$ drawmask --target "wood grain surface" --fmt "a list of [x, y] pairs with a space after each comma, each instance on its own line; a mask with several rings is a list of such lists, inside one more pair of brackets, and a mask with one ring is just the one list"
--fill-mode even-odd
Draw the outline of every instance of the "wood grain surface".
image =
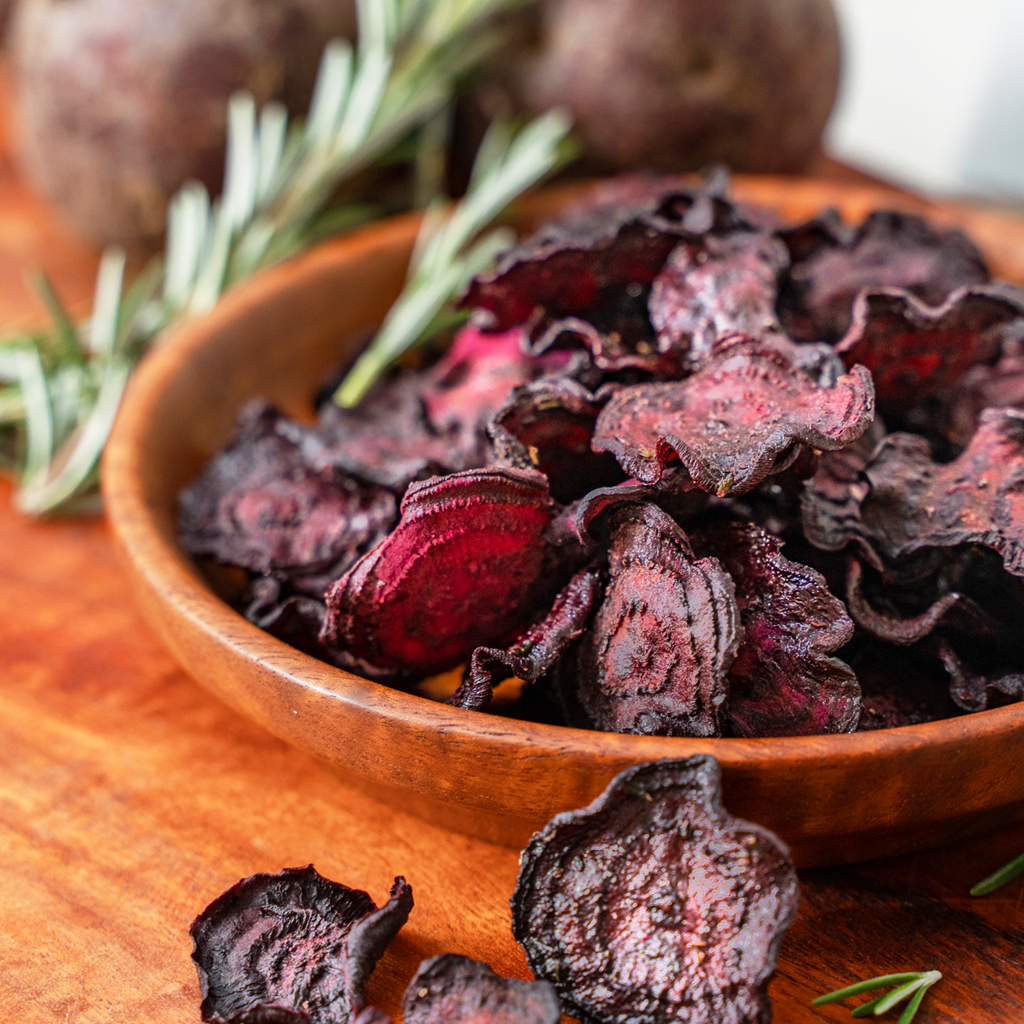
[[[323, 766], [228, 709], [181, 671], [137, 613], [102, 519], [31, 523], [11, 511], [9, 486], [0, 484], [0, 910], [0, 1021], [22, 1024], [184, 1024], [199, 1020], [199, 987], [190, 957], [189, 922], [207, 903], [241, 876], [313, 862], [322, 873], [384, 899], [394, 875], [403, 872], [415, 888], [416, 909], [372, 977], [369, 996], [392, 1014], [420, 959], [448, 949], [488, 961], [500, 972], [527, 977], [526, 963], [509, 930], [508, 900], [517, 874], [516, 852], [430, 826], [344, 785]], [[946, 976], [929, 995], [917, 1020], [922, 1024], [997, 1024], [1024, 1019], [1024, 880], [980, 901], [966, 894], [970, 884], [1024, 848], [1024, 826], [979, 840], [918, 855], [846, 868], [801, 872], [803, 901], [771, 989], [779, 1024], [850, 1020], [843, 1007], [809, 1008], [815, 994], [874, 974], [903, 969], [940, 969]], [[74, 240], [17, 176], [6, 155], [6, 114], [0, 104], [0, 325], [25, 321], [37, 307], [21, 281], [23, 269], [44, 265], [76, 307], [88, 301], [97, 254]]]

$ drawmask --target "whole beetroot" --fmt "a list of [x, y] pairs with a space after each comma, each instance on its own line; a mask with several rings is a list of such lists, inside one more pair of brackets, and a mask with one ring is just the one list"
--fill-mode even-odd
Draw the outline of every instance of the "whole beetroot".
[[355, 34], [352, 0], [22, 0], [12, 26], [10, 44], [17, 90], [20, 158], [28, 177], [80, 234], [97, 243], [116, 241], [130, 244], [154, 239], [163, 232], [167, 200], [186, 179], [197, 178], [216, 190], [222, 177], [228, 97], [238, 89], [248, 89], [260, 104], [276, 95], [295, 112], [305, 113], [322, 47], [333, 36]]
[[695, 170], [719, 160], [740, 171], [785, 172], [803, 170], [817, 147], [836, 94], [839, 69], [839, 38], [830, 0], [545, 0], [535, 58], [512, 72], [512, 88], [529, 109], [568, 106], [592, 163], [609, 170], [640, 166], [663, 171]]

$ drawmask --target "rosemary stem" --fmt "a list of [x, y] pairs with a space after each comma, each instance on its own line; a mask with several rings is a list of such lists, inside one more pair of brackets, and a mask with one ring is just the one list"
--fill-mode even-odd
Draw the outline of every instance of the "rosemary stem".
[[1020, 875], [1024, 873], [1024, 852], [1022, 854], [985, 878], [970, 889], [970, 895], [975, 896], [984, 896], [1002, 887]]

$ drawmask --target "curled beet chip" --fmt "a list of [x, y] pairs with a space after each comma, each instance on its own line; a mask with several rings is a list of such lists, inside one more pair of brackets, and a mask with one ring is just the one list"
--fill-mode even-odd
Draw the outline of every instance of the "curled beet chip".
[[447, 703], [467, 709], [480, 709], [490, 702], [495, 684], [513, 676], [533, 683], [547, 674], [570, 645], [581, 636], [602, 593], [602, 573], [594, 568], [579, 571], [557, 596], [550, 611], [542, 621], [531, 627], [507, 650], [481, 646], [473, 652], [463, 683]]
[[801, 452], [801, 446], [827, 450], [840, 449], [863, 434], [873, 417], [874, 399], [870, 373], [858, 365], [825, 387], [801, 366], [808, 354], [782, 337], [759, 341], [737, 333], [719, 339], [701, 370], [683, 381], [634, 385], [620, 389], [599, 413], [592, 445], [596, 451], [612, 451], [628, 474], [648, 484], [661, 478], [669, 461], [679, 458], [698, 487], [721, 496], [749, 491], [771, 473], [788, 467]]
[[836, 217], [823, 218], [780, 232], [792, 255], [794, 263], [782, 287], [779, 302], [780, 317], [788, 335], [799, 341], [837, 342], [849, 329], [854, 298], [864, 289], [904, 288], [931, 306], [942, 304], [949, 293], [961, 286], [987, 283], [990, 275], [978, 250], [960, 230], [935, 228], [917, 215], [875, 210], [856, 231], [845, 228]]
[[965, 711], [974, 712], [1002, 706], [1024, 699], [1024, 673], [1014, 672], [984, 674], [976, 673], [964, 664], [949, 643], [940, 644], [940, 656], [950, 679], [950, 694], [954, 702]]
[[558, 1024], [561, 1018], [561, 1009], [554, 987], [546, 981], [526, 981], [501, 977], [487, 965], [456, 954], [446, 953], [424, 961], [410, 983], [403, 998], [403, 1024]]
[[659, 349], [666, 351], [683, 349], [690, 363], [699, 363], [709, 355], [717, 336], [736, 330], [756, 337], [777, 326], [775, 311], [778, 274], [789, 264], [788, 255], [784, 245], [766, 232], [741, 232], [722, 237], [709, 236], [701, 246], [683, 242], [674, 249], [652, 286], [649, 302], [651, 321], [657, 333]]
[[968, 444], [976, 429], [980, 413], [987, 408], [1011, 408], [1024, 409], [1024, 345], [1018, 336], [1009, 346], [1004, 343], [1004, 352], [994, 365], [978, 364], [971, 367], [948, 391], [944, 399], [935, 429], [951, 443], [961, 449]]
[[858, 362], [871, 370], [880, 411], [909, 407], [957, 381], [972, 364], [991, 360], [999, 351], [999, 331], [1024, 315], [1024, 294], [1008, 288], [977, 286], [955, 290], [941, 306], [929, 307], [905, 290], [864, 291], [855, 300], [852, 326], [836, 348], [849, 367]]
[[[846, 604], [857, 624], [882, 640], [901, 645], [913, 644], [940, 630], [946, 632], [953, 630], [979, 636], [995, 637], [1000, 632], [998, 623], [991, 619], [979, 605], [966, 595], [956, 591], [949, 591], [937, 596], [924, 610], [915, 614], [902, 614], [893, 607], [891, 601], [873, 603], [865, 587], [865, 570], [860, 561], [855, 558], [850, 560], [847, 576]], [[887, 596], [882, 588], [882, 598]]]
[[926, 438], [898, 432], [885, 437], [860, 473], [849, 471], [843, 480], [831, 460], [824, 460], [804, 496], [803, 521], [805, 534], [812, 543], [827, 550], [838, 550], [853, 540], [861, 544], [877, 568], [883, 568], [879, 555], [891, 561], [930, 547], [950, 547], [963, 544], [983, 544], [1001, 553], [1006, 571], [1024, 577], [1024, 413], [1011, 409], [988, 409], [981, 414], [979, 427], [966, 450], [957, 459], [945, 464], [933, 462]]
[[570, 724], [617, 732], [660, 735], [713, 736], [722, 735], [728, 689], [726, 677], [742, 635], [732, 580], [715, 558], [695, 559], [686, 535], [666, 513], [653, 504], [620, 502], [604, 511], [610, 533], [608, 585], [590, 631], [581, 639], [570, 678], [561, 683]]
[[284, 420], [279, 411], [259, 400], [243, 409], [235, 438], [179, 496], [179, 535], [186, 550], [261, 573], [280, 572], [294, 578], [301, 589], [322, 594], [326, 583], [338, 577], [360, 556], [387, 534], [397, 517], [396, 501], [390, 492], [310, 467], [294, 438], [306, 429]]
[[603, 401], [572, 379], [561, 377], [543, 379], [516, 389], [488, 426], [498, 463], [537, 468], [547, 476], [553, 497], [563, 504], [578, 499], [596, 487], [617, 484], [624, 476], [612, 455], [595, 453], [591, 447], [594, 426]]
[[783, 557], [779, 540], [750, 523], [717, 523], [690, 534], [696, 555], [715, 555], [733, 579], [744, 636], [729, 673], [728, 717], [731, 731], [740, 736], [775, 736], [846, 732], [856, 729], [860, 711], [860, 689], [853, 671], [845, 662], [830, 655], [853, 637], [853, 625], [842, 603], [829, 592], [824, 578], [816, 570]]
[[257, 874], [243, 879], [209, 905], [193, 922], [190, 931], [203, 1001], [201, 1007], [202, 1020], [219, 1024], [351, 1024], [365, 1005], [364, 982], [413, 908], [412, 890], [402, 877], [396, 878], [388, 902], [379, 910], [367, 893], [324, 878], [311, 866], [283, 870], [279, 875]]
[[411, 485], [402, 502], [400, 522], [391, 534], [331, 587], [327, 594], [328, 616], [322, 639], [381, 668], [431, 674], [459, 665], [479, 646], [504, 646], [513, 640], [559, 588], [557, 573], [553, 573], [555, 553], [543, 539], [553, 511], [546, 478], [537, 471], [493, 468], [450, 475]]
[[597, 800], [584, 810], [558, 815], [526, 846], [512, 903], [513, 930], [536, 976], [552, 981], [567, 1013], [591, 1024], [662, 1024], [669, 1020], [692, 1024], [767, 1024], [772, 1015], [767, 989], [784, 933], [795, 916], [799, 898], [797, 878], [787, 848], [768, 830], [731, 816], [721, 808], [720, 769], [712, 757], [698, 756], [638, 765], [619, 774]]
[[673, 248], [684, 237], [697, 243], [707, 232], [722, 233], [751, 227], [746, 217], [723, 196], [726, 179], [714, 176], [702, 186], [692, 188], [675, 179], [650, 179], [596, 192], [596, 201], [562, 222], [547, 226], [505, 256], [494, 271], [473, 280], [462, 305], [487, 311], [489, 329], [501, 331], [527, 323], [535, 351], [542, 351], [564, 335], [574, 335], [586, 344], [600, 368], [612, 371], [634, 366], [665, 375], [679, 369], [679, 361], [660, 352], [648, 312], [648, 297], [651, 286]]

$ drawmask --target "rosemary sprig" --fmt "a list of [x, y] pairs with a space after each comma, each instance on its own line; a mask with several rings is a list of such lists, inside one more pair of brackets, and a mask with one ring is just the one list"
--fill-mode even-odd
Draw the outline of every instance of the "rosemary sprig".
[[431, 336], [444, 306], [515, 240], [512, 231], [500, 228], [478, 238], [511, 201], [558, 165], [568, 155], [564, 145], [571, 125], [566, 113], [551, 110], [517, 133], [498, 121], [491, 126], [480, 147], [465, 197], [444, 213], [440, 201], [429, 206], [410, 263], [406, 286], [388, 313], [380, 329], [335, 393], [334, 400], [342, 406], [355, 406], [375, 379], [411, 346]]
[[975, 885], [970, 890], [971, 896], [984, 896], [1002, 887], [1024, 873], [1024, 854], [1021, 855], [1004, 865]]
[[816, 998], [811, 1005], [818, 1006], [839, 1002], [856, 995], [887, 989], [891, 990], [851, 1010], [851, 1017], [882, 1016], [904, 1000], [909, 1000], [896, 1024], [911, 1024], [928, 989], [943, 977], [940, 971], [927, 971], [890, 974], [869, 979]]
[[[520, 5], [525, 0], [358, 0], [359, 46], [334, 41], [324, 53], [308, 119], [290, 126], [283, 106], [269, 102], [258, 114], [252, 96], [239, 93], [230, 103], [224, 193], [215, 203], [198, 183], [186, 184], [169, 204], [166, 252], [127, 291], [123, 288], [124, 256], [111, 248], [101, 259], [93, 316], [84, 324], [74, 324], [47, 283], [38, 284], [53, 321], [49, 330], [0, 340], [0, 460], [11, 466], [21, 482], [15, 498], [18, 507], [32, 515], [73, 508], [96, 487], [99, 458], [135, 362], [177, 321], [212, 308], [226, 288], [330, 232], [348, 229], [375, 212], [364, 203], [328, 209], [339, 184], [382, 159], [450, 104], [458, 84], [498, 43], [493, 16]], [[472, 255], [458, 247], [457, 258], [479, 263], [486, 249]], [[518, 178], [527, 183], [545, 172], [536, 170]]]

